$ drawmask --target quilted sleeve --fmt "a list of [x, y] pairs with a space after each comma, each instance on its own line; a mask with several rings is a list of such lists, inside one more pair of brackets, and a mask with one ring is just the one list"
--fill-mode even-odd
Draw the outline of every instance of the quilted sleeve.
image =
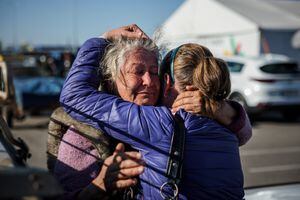
[[245, 110], [240, 104], [234, 101], [228, 101], [233, 108], [237, 111], [237, 116], [233, 121], [227, 128], [228, 128], [235, 133], [238, 138], [239, 142], [240, 147], [241, 146], [245, 144], [249, 141], [252, 136], [252, 128], [251, 123]]
[[97, 71], [99, 64], [99, 59], [103, 50], [102, 39], [98, 38], [94, 38], [89, 40], [83, 44], [71, 69], [68, 75], [61, 93], [60, 101], [67, 113], [77, 120], [88, 124], [107, 133], [109, 135], [117, 139], [129, 144], [138, 149], [146, 147], [153, 148], [155, 142], [165, 138], [163, 134], [171, 134], [173, 130], [173, 119], [172, 114], [166, 107], [140, 106], [123, 100], [115, 96], [97, 90], [99, 83], [99, 77]]

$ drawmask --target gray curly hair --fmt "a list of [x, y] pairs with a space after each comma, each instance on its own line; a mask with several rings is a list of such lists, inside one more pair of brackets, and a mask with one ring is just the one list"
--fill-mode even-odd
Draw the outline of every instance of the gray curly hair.
[[115, 92], [116, 87], [115, 82], [120, 73], [120, 70], [126, 60], [128, 53], [136, 49], [140, 49], [141, 48], [152, 53], [156, 56], [157, 60], [157, 65], [161, 59], [159, 49], [156, 45], [152, 40], [138, 39], [131, 39], [123, 37], [113, 41], [107, 48], [100, 65], [101, 82], [102, 89], [107, 90], [111, 92]]

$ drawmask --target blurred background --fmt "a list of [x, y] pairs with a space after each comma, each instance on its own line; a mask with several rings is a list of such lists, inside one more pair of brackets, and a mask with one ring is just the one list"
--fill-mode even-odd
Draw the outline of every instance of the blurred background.
[[46, 149], [47, 127], [51, 112], [59, 105], [58, 98], [66, 75], [71, 66], [79, 47], [86, 39], [98, 36], [108, 30], [134, 23], [138, 25], [150, 36], [154, 38], [158, 45], [164, 47], [163, 55], [168, 50], [184, 43], [193, 42], [207, 46], [214, 54], [227, 62], [231, 73], [232, 85], [232, 92], [229, 98], [240, 102], [246, 109], [251, 119], [253, 127], [253, 138], [240, 149], [245, 179], [245, 187], [249, 188], [253, 187], [294, 183], [300, 182], [300, 74], [299, 70], [300, 54], [300, 1], [296, 0], [155, 0], [148, 1], [136, 0], [51, 0], [0, 0], [0, 57], [2, 82], [0, 95], [1, 101], [1, 111], [12, 131], [17, 136], [23, 138], [28, 145], [33, 155], [28, 164], [46, 169]]

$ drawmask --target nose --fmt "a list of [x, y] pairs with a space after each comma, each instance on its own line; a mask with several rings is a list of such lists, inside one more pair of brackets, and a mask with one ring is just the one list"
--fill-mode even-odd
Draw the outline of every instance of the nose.
[[150, 86], [152, 82], [151, 76], [149, 72], [145, 72], [142, 78], [143, 82], [143, 85], [146, 86]]

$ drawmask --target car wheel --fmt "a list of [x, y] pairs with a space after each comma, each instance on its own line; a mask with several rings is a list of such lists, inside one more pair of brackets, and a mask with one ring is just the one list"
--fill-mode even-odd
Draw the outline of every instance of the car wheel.
[[282, 116], [283, 116], [285, 120], [292, 121], [294, 121], [298, 119], [300, 115], [298, 111], [292, 110], [285, 110], [287, 111], [282, 111]]
[[238, 93], [234, 93], [236, 94], [233, 94], [228, 98], [235, 101], [239, 103], [247, 110], [248, 110], [248, 106], [246, 101], [244, 97], [240, 94]]
[[241, 104], [244, 108], [248, 114], [249, 120], [250, 118], [251, 123], [253, 123], [257, 120], [258, 116], [258, 114], [254, 113], [249, 113], [249, 109], [247, 103], [245, 99], [242, 95], [238, 93], [236, 93], [232, 94], [229, 98], [229, 99], [237, 102]]

